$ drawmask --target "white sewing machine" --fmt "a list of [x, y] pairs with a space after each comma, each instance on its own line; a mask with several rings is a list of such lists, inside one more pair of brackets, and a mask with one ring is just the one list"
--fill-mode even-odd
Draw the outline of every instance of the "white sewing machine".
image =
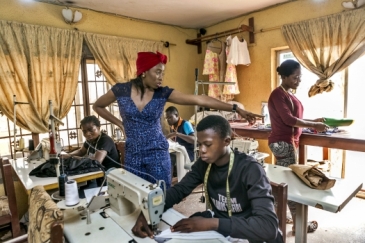
[[[159, 185], [151, 183], [123, 169], [115, 169], [108, 172], [107, 177], [107, 184], [109, 197], [110, 207], [102, 210], [96, 209], [96, 213], [87, 212], [87, 221], [84, 215], [80, 215], [76, 209], [70, 210], [65, 210], [64, 233], [69, 243], [87, 242], [94, 243], [104, 242], [115, 243], [126, 243], [137, 242], [141, 243], [164, 242], [170, 241], [170, 237], [166, 237], [166, 231], [172, 225], [186, 217], [173, 209], [163, 212], [165, 203], [165, 196]], [[132, 229], [140, 213], [140, 208], [148, 223], [152, 225], [155, 237], [154, 239], [147, 237], [143, 239], [133, 236]], [[206, 239], [213, 243], [218, 243], [227, 242], [223, 236], [221, 238], [215, 235], [212, 237], [210, 232]], [[171, 242], [201, 242], [205, 239], [200, 240], [196, 240], [176, 238], [176, 240], [172, 239]], [[161, 235], [161, 231], [165, 233]]]
[[234, 139], [236, 140], [232, 140], [230, 145], [234, 150], [236, 149], [241, 152], [243, 152], [247, 154], [250, 154], [257, 151], [259, 145], [257, 140], [247, 139]]
[[123, 169], [113, 169], [107, 176], [107, 182], [110, 206], [118, 215], [123, 216], [134, 213], [136, 207], [140, 208], [148, 223], [148, 224], [152, 225], [153, 230], [156, 230], [164, 212], [165, 198], [164, 193], [159, 185], [151, 183]]
[[[49, 155], [50, 149], [50, 145], [49, 138], [43, 138], [41, 141], [34, 150], [28, 157], [28, 160], [37, 160], [43, 158], [47, 160], [49, 160], [50, 156]], [[56, 150], [58, 154], [61, 153], [62, 147], [60, 141], [56, 140]]]
[[264, 159], [268, 157], [270, 155], [266, 153], [258, 152], [258, 150], [259, 144], [257, 140], [240, 138], [238, 139], [232, 140], [230, 145], [233, 150], [237, 149], [238, 151], [243, 152], [255, 158], [258, 162], [262, 164], [264, 163]]

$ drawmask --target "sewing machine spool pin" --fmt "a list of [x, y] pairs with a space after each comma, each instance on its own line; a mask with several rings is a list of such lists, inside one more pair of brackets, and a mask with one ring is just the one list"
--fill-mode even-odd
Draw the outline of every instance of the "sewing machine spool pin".
[[50, 119], [49, 130], [50, 150], [49, 155], [50, 153], [50, 163], [55, 165], [56, 173], [58, 178], [60, 176], [59, 163], [59, 159], [57, 155], [56, 146], [56, 142], [55, 125], [55, 121], [61, 124], [62, 125], [64, 125], [62, 121], [56, 117], [55, 117], [53, 113], [53, 109], [52, 100], [49, 100], [49, 108], [50, 112], [49, 121]]
[[13, 159], [15, 160], [17, 159], [16, 156], [17, 149], [16, 144], [16, 136], [17, 132], [16, 125], [16, 105], [21, 104], [30, 104], [27, 102], [20, 102], [16, 100], [16, 95], [13, 95], [13, 102], [14, 114], [13, 118], [14, 118], [13, 122], [14, 126], [14, 154]]

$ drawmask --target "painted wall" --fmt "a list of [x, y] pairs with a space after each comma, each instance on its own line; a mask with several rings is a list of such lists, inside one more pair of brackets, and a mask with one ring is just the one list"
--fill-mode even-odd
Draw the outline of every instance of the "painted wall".
[[[255, 34], [255, 43], [249, 45], [249, 51], [251, 59], [251, 65], [247, 66], [238, 66], [237, 69], [238, 81], [239, 79], [240, 94], [236, 96], [236, 100], [244, 104], [246, 109], [261, 114], [261, 102], [267, 101], [274, 86], [272, 83], [272, 65], [276, 69], [275, 63], [272, 62], [271, 49], [280, 47], [287, 46], [280, 29], [270, 31]], [[231, 29], [238, 27], [242, 24], [248, 25], [248, 19], [254, 16], [254, 25], [255, 31], [280, 26], [291, 23], [332, 14], [340, 12], [344, 10], [341, 4], [343, 0], [298, 0], [286, 4], [280, 5], [244, 16], [220, 23], [211, 27], [207, 28], [207, 35]], [[267, 145], [267, 141], [259, 141], [260, 145], [259, 150], [271, 154]], [[244, 37], [248, 42], [248, 33], [238, 34]]]
[[[66, 29], [71, 29], [76, 28], [80, 31], [109, 35], [140, 39], [155, 40], [161, 40], [176, 44], [176, 46], [171, 46], [169, 50], [165, 47], [164, 52], [169, 58], [166, 69], [164, 84], [185, 93], [194, 94], [195, 75], [194, 70], [200, 65], [200, 61], [196, 57], [196, 47], [184, 44], [186, 39], [191, 39], [196, 37], [196, 31], [191, 29], [185, 29], [171, 26], [133, 20], [128, 19], [107, 14], [99, 13], [94, 11], [81, 9], [83, 16], [82, 20], [78, 23], [73, 25], [69, 25], [64, 22], [61, 12], [64, 7], [28, 0], [0, 0], [0, 20], [7, 20], [31, 24], [49, 26]], [[183, 117], [190, 117], [193, 112], [193, 107], [182, 106], [178, 108]]]
[[[61, 13], [63, 7], [27, 0], [0, 0], [0, 19], [68, 29], [76, 28], [81, 31], [141, 39], [170, 41], [178, 46], [171, 46], [169, 52], [166, 48], [164, 53], [169, 55], [164, 84], [186, 93], [194, 94], [194, 68], [199, 68], [199, 79], [207, 80], [206, 76], [201, 75], [203, 66], [204, 54], [198, 55], [196, 46], [184, 44], [186, 39], [194, 39], [196, 35], [196, 30], [175, 27], [133, 20], [100, 13], [89, 10], [80, 10], [83, 14], [83, 19], [75, 25], [69, 25], [64, 22]], [[261, 102], [267, 100], [273, 87], [272, 80], [272, 68], [273, 63], [271, 53], [272, 48], [283, 47], [286, 43], [279, 29], [255, 34], [255, 43], [248, 46], [252, 62], [251, 66], [238, 66], [237, 70], [241, 94], [236, 96], [236, 100], [244, 104], [247, 110], [260, 114]], [[343, 0], [298, 0], [230, 20], [207, 28], [207, 35], [238, 27], [242, 24], [248, 25], [248, 18], [254, 17], [256, 31], [279, 26], [285, 24], [318, 17], [340, 12], [344, 10], [341, 5]], [[189, 118], [193, 113], [193, 107], [178, 107], [183, 118]], [[270, 152], [265, 141], [260, 141], [260, 151]], [[248, 41], [248, 34], [243, 32], [242, 36]], [[203, 44], [203, 53], [206, 48]]]

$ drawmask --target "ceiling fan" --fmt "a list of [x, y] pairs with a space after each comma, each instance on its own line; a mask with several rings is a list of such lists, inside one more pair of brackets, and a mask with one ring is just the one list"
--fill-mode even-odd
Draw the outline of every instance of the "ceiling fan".
[[350, 9], [355, 9], [360, 7], [364, 5], [365, 4], [365, 0], [353, 0], [351, 1], [346, 1], [342, 2], [342, 6], [345, 8]]

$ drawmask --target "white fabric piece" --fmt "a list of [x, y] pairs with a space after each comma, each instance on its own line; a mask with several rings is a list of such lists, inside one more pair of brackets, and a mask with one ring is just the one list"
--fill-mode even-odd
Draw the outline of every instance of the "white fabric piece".
[[215, 239], [225, 239], [225, 237], [217, 232], [215, 231], [204, 231], [188, 233], [173, 232], [172, 233], [170, 229], [166, 229], [159, 234], [158, 237], [165, 238], [171, 238], [188, 240], [192, 240]]
[[[236, 35], [231, 41], [230, 43], [229, 52], [227, 59], [227, 63], [229, 64], [240, 65], [247, 65], [251, 64], [250, 57], [247, 46], [247, 42], [244, 40], [245, 41], [241, 42]], [[227, 42], [229, 42], [228, 38], [227, 37]]]
[[227, 239], [229, 242], [236, 243], [249, 243], [249, 241], [244, 239], [233, 238], [229, 236], [228, 235]]

